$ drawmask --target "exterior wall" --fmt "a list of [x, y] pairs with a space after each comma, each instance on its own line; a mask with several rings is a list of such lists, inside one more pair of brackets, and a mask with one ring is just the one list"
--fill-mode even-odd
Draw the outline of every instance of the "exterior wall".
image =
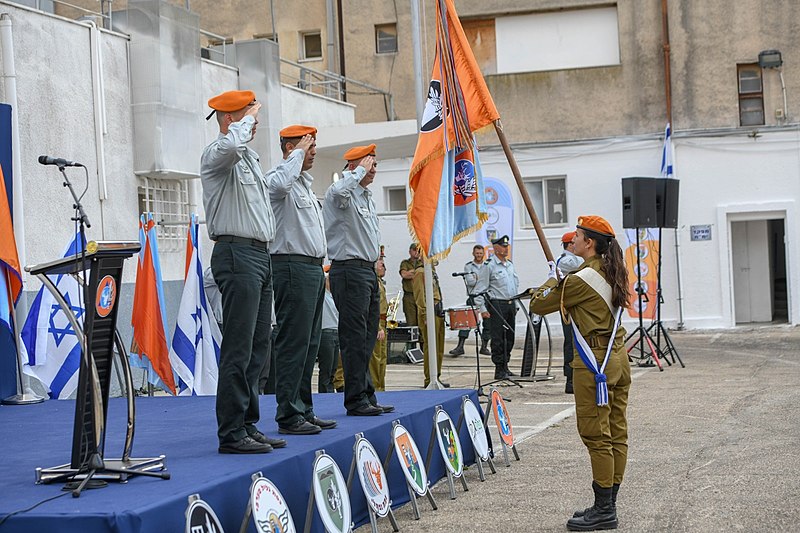
[[[680, 184], [679, 227], [677, 231], [682, 272], [685, 323], [688, 328], [734, 327], [731, 263], [730, 221], [784, 217], [787, 244], [795, 241], [799, 231], [797, 199], [800, 195], [800, 128], [785, 131], [768, 133], [754, 141], [744, 132], [724, 136], [680, 135], [675, 139], [675, 163]], [[541, 146], [529, 145], [514, 150], [523, 177], [566, 175], [569, 224], [545, 226], [544, 231], [553, 254], [559, 254], [561, 234], [572, 229], [578, 214], [597, 214], [606, 217], [615, 229], [623, 249], [627, 244], [622, 226], [621, 177], [658, 175], [662, 140], [644, 136], [625, 140], [606, 139], [597, 141]], [[547, 276], [545, 259], [533, 230], [523, 227], [522, 214], [524, 207], [519, 196], [515, 194], [515, 220], [513, 256], [522, 289], [540, 284]], [[406, 257], [409, 240], [404, 213], [381, 216], [381, 233], [387, 256], [387, 294], [394, 294], [401, 285], [397, 271], [400, 261]], [[465, 298], [462, 281], [448, 275], [459, 270], [470, 259], [474, 238], [468, 237], [455, 245], [449, 257], [441, 262], [438, 270], [446, 307], [462, 305]], [[672, 326], [678, 322], [677, 262], [675, 248], [675, 231], [666, 229], [663, 235], [663, 321]], [[411, 159], [405, 158], [381, 162], [379, 175], [372, 187], [378, 211], [385, 211], [383, 188], [406, 185]], [[790, 324], [800, 324], [800, 250], [787, 245], [789, 309]], [[489, 149], [480, 153], [484, 176], [502, 179], [513, 192], [518, 189], [501, 150]], [[703, 224], [712, 225], [712, 241], [696, 242], [690, 241], [690, 226]], [[517, 314], [518, 336], [524, 331], [522, 314]], [[625, 322], [633, 327], [635, 321], [626, 315]], [[554, 314], [550, 319], [551, 325], [559, 323]]]
[[281, 85], [282, 125], [299, 124], [308, 124], [318, 128], [334, 126], [349, 126], [355, 124], [355, 117], [356, 107], [352, 104], [315, 95], [309, 93], [287, 85]]

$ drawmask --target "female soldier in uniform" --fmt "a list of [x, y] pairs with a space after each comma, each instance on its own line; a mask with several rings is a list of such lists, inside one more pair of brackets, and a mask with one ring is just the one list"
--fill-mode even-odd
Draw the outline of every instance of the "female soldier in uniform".
[[584, 259], [584, 263], [577, 271], [560, 280], [554, 263], [550, 263], [550, 277], [535, 294], [530, 307], [541, 316], [560, 309], [565, 322], [572, 323], [578, 356], [572, 361], [577, 424], [579, 433], [589, 452], [593, 477], [594, 505], [576, 513], [567, 523], [568, 530], [579, 531], [617, 528], [616, 496], [624, 475], [627, 455], [627, 427], [626, 412], [630, 382], [630, 368], [624, 344], [625, 331], [618, 323], [622, 309], [628, 306], [629, 294], [627, 275], [621, 249], [610, 224], [600, 216], [585, 216], [578, 219], [574, 253]]

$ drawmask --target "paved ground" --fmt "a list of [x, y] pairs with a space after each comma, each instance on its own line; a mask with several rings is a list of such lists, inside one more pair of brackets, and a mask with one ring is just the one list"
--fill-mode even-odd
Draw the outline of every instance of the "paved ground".
[[[800, 514], [800, 328], [772, 327], [719, 332], [673, 333], [673, 339], [687, 367], [673, 366], [664, 369], [634, 367], [629, 414], [630, 451], [627, 475], [619, 495], [618, 510], [621, 531], [798, 531]], [[555, 381], [527, 383], [523, 388], [503, 387], [522, 460], [480, 482], [475, 467], [465, 473], [470, 489], [466, 494], [458, 487], [456, 501], [449, 500], [446, 482], [433, 488], [440, 510], [432, 512], [425, 501], [420, 501], [422, 519], [414, 522], [409, 504], [396, 512], [402, 532], [454, 531], [471, 532], [490, 528], [505, 531], [566, 531], [565, 522], [574, 510], [590, 504], [591, 480], [588, 456], [576, 433], [571, 397], [564, 394], [559, 357], [554, 362]], [[475, 355], [471, 357], [446, 358], [443, 380], [461, 388], [475, 386]], [[389, 390], [422, 385], [422, 367], [389, 364], [387, 382]], [[486, 379], [491, 374], [491, 364], [488, 357], [480, 356]], [[381, 521], [380, 531], [391, 531], [388, 521]]]

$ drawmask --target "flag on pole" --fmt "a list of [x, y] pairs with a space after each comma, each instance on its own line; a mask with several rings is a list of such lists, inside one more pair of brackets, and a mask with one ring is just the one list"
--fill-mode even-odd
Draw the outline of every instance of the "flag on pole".
[[[54, 399], [65, 399], [71, 397], [77, 387], [81, 353], [81, 344], [77, 334], [64, 311], [55, 299], [50, 291], [43, 286], [38, 292], [30, 309], [21, 333], [22, 340], [27, 354], [27, 363], [23, 369], [24, 373], [38, 379], [48, 391], [50, 397]], [[81, 328], [83, 327], [84, 309], [83, 287], [72, 275], [62, 274], [49, 277], [61, 294]], [[61, 256], [66, 257], [80, 253], [85, 248], [85, 240], [77, 233]]]
[[452, 0], [437, 0], [437, 13], [436, 50], [427, 99], [421, 123], [417, 146], [409, 177], [412, 198], [408, 210], [409, 230], [428, 258], [446, 258], [454, 241], [477, 230], [487, 218], [479, 156], [473, 133], [500, 118], [462, 28]]
[[10, 396], [17, 392], [17, 364], [16, 329], [13, 320], [13, 307], [18, 301], [22, 291], [22, 278], [13, 227], [10, 205], [10, 200], [7, 194], [3, 172], [0, 165], [0, 397]]
[[666, 125], [665, 130], [664, 143], [662, 149], [662, 155], [660, 172], [662, 177], [667, 178], [674, 178], [673, 161], [673, 152], [671, 130], [671, 125], [669, 121]]
[[181, 381], [180, 395], [215, 395], [217, 389], [219, 357], [222, 337], [219, 327], [211, 312], [204, 288], [204, 272], [201, 260], [198, 235], [199, 226], [196, 216], [192, 214], [188, 231], [187, 254], [189, 258], [176, 326], [170, 352], [170, 361]]
[[130, 359], [134, 366], [148, 369], [148, 381], [176, 395], [175, 378], [170, 364], [167, 334], [166, 312], [155, 224], [152, 213], [140, 216], [140, 243], [142, 247], [139, 253], [132, 314], [133, 340]]

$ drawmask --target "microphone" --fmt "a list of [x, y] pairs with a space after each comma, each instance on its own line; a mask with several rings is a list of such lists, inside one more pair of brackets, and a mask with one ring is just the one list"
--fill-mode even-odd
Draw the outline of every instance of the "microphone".
[[54, 158], [42, 155], [38, 157], [38, 162], [43, 165], [55, 165], [61, 167], [65, 167], [69, 166], [76, 167], [83, 167], [84, 165], [80, 163], [66, 160], [62, 158]]
[[453, 274], [452, 272], [452, 277], [462, 277], [466, 276], [470, 274], [469, 272], [454, 272]]

